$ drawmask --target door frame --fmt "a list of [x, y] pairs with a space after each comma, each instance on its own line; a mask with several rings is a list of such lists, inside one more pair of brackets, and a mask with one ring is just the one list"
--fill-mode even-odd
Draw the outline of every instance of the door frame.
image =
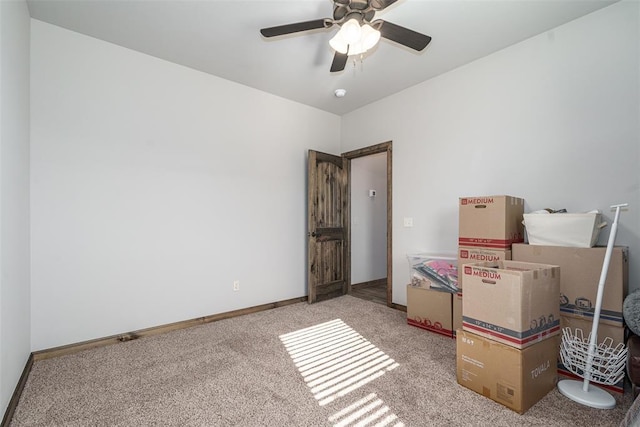
[[[349, 160], [347, 166], [347, 195], [349, 202], [349, 211], [351, 210], [351, 160], [357, 158], [386, 152], [387, 210], [387, 231], [386, 235], [387, 271], [386, 287], [387, 305], [389, 307], [395, 308], [395, 304], [393, 304], [392, 293], [393, 286], [392, 279], [393, 275], [392, 262], [392, 165], [392, 141], [389, 141], [350, 151], [342, 154], [343, 157]], [[351, 293], [351, 268], [350, 264], [351, 260], [351, 228], [349, 223], [349, 237], [347, 240], [347, 262], [349, 263], [348, 270], [347, 285], [348, 293]], [[350, 211], [348, 217], [351, 218], [351, 213]]]

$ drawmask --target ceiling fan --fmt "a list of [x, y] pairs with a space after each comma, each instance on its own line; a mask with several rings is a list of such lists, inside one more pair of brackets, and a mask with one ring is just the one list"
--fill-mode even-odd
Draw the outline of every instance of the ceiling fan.
[[335, 72], [344, 70], [349, 56], [362, 54], [377, 44], [380, 38], [384, 38], [418, 51], [422, 50], [431, 42], [431, 37], [381, 19], [372, 21], [376, 12], [384, 9], [398, 0], [332, 0], [334, 5], [333, 12], [333, 18], [318, 19], [260, 29], [261, 34], [267, 38], [311, 30], [327, 28], [337, 25], [341, 28], [336, 35], [331, 39], [330, 44], [335, 51], [330, 71]]

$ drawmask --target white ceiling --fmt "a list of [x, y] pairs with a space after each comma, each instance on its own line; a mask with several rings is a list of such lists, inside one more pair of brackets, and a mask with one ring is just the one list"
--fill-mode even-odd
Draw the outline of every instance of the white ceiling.
[[[359, 63], [349, 62], [343, 72], [329, 73], [333, 52], [327, 43], [338, 28], [333, 28], [268, 39], [263, 38], [258, 31], [262, 28], [332, 16], [332, 0], [27, 0], [32, 18], [40, 20], [258, 89], [339, 115], [346, 113], [533, 36], [547, 31], [617, 1], [609, 0], [401, 0], [375, 15], [375, 19], [382, 19], [428, 35], [434, 38], [424, 51], [419, 53], [384, 39]], [[346, 88], [347, 95], [340, 99], [333, 96], [336, 88]]]

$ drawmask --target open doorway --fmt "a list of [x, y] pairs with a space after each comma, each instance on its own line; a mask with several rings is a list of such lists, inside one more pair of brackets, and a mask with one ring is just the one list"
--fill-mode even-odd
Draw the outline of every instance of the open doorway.
[[350, 216], [351, 220], [350, 229], [350, 294], [357, 297], [392, 306], [391, 235], [391, 152], [391, 141], [342, 154], [349, 160], [349, 178]]

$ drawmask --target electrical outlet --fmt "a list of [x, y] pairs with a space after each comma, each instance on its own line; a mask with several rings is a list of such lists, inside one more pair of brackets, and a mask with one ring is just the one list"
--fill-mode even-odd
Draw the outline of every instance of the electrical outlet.
[[405, 217], [403, 221], [404, 228], [405, 227], [413, 227], [413, 218], [409, 217]]
[[235, 291], [239, 291], [240, 285], [240, 284], [239, 280], [235, 280], [233, 283], [233, 290]]

